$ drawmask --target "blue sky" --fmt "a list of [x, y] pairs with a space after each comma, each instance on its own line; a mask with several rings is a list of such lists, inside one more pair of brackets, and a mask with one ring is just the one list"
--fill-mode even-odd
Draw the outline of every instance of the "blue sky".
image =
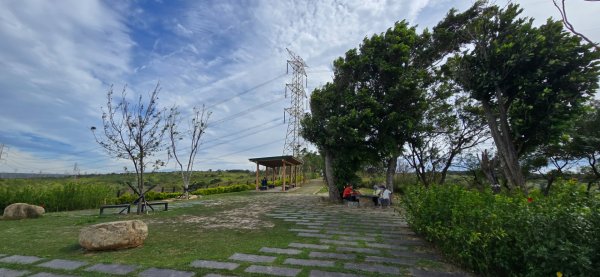
[[[106, 102], [106, 92], [112, 83], [118, 92], [127, 83], [129, 96], [149, 93], [159, 80], [161, 85], [160, 105], [166, 107], [177, 105], [187, 114], [195, 106], [207, 105], [213, 113], [210, 126], [196, 164], [196, 169], [253, 169], [247, 158], [282, 154], [286, 130], [283, 120], [283, 109], [290, 104], [284, 97], [284, 87], [292, 75], [286, 75], [287, 47], [302, 56], [308, 65], [308, 92], [332, 79], [331, 65], [333, 60], [351, 48], [357, 47], [364, 37], [384, 31], [398, 21], [405, 19], [423, 28], [435, 25], [452, 6], [463, 11], [472, 1], [428, 0], [362, 1], [275, 1], [180, 1], [0, 0], [0, 142], [5, 145], [0, 166], [0, 172], [24, 172], [69, 173], [76, 162], [83, 173], [122, 172], [129, 162], [110, 158], [95, 142], [89, 128], [101, 125], [101, 108]], [[600, 3], [568, 0], [569, 13], [576, 28], [596, 41], [600, 41]], [[559, 16], [550, 0], [517, 1], [525, 10], [524, 14], [542, 22], [549, 17]], [[165, 169], [175, 169], [172, 161]], [[502, 5], [507, 1], [496, 1]]]

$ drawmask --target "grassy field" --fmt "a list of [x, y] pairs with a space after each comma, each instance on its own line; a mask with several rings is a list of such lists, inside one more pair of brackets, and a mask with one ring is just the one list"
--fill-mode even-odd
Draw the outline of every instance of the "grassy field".
[[[111, 215], [97, 216], [98, 210], [50, 213], [39, 219], [10, 221], [0, 219], [0, 236], [2, 240], [0, 247], [0, 253], [6, 254], [33, 255], [41, 257], [78, 260], [93, 263], [118, 263], [170, 268], [187, 269], [192, 261], [199, 259], [225, 260], [234, 253], [257, 253], [262, 246], [268, 245], [272, 247], [284, 247], [297, 236], [288, 230], [293, 224], [279, 220], [267, 218], [263, 214], [251, 213], [245, 207], [249, 198], [256, 198], [256, 192], [241, 192], [203, 197], [201, 201], [205, 203], [186, 208], [173, 209], [167, 212], [158, 212], [147, 215]], [[78, 244], [79, 230], [86, 226], [104, 222], [132, 219], [141, 219], [149, 226], [149, 235], [142, 247], [127, 250], [100, 252], [86, 252]], [[246, 217], [254, 222], [256, 226], [249, 226], [243, 222]], [[16, 264], [10, 268], [20, 269]], [[224, 219], [218, 223], [218, 218]], [[207, 224], [202, 224], [203, 218]], [[86, 272], [86, 276], [91, 274]]]

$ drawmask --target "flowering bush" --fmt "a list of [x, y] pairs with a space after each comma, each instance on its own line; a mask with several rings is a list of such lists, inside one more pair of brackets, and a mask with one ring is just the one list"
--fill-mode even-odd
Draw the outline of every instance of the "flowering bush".
[[460, 186], [433, 186], [428, 189], [415, 186], [408, 188], [403, 200], [409, 222], [414, 229], [428, 240], [437, 244], [448, 258], [483, 275], [490, 276], [554, 276], [559, 272], [567, 276], [600, 276], [600, 200], [597, 195], [589, 196], [574, 182], [563, 182], [556, 185], [551, 195], [546, 197], [536, 190], [527, 197], [520, 195], [493, 195], [491, 191], [481, 192], [468, 190]]

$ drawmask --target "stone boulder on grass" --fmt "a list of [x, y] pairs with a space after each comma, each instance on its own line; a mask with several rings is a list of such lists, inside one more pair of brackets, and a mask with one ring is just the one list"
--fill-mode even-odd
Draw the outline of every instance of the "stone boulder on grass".
[[43, 207], [24, 203], [15, 203], [8, 206], [4, 209], [3, 218], [6, 219], [19, 219], [36, 218], [41, 216], [45, 213], [45, 209]]
[[142, 245], [148, 234], [148, 228], [146, 224], [140, 220], [129, 220], [127, 221], [120, 221], [97, 224], [86, 227], [81, 230], [79, 236], [79, 244], [85, 249], [94, 251], [103, 250], [114, 250], [137, 247]]

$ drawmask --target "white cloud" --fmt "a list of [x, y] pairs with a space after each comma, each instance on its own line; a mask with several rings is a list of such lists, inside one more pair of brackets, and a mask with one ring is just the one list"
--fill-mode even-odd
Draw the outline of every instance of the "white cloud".
[[[0, 35], [3, 39], [0, 49], [0, 143], [9, 139], [16, 143], [19, 138], [42, 138], [45, 144], [57, 144], [56, 163], [67, 167], [78, 161], [83, 165], [109, 170], [122, 168], [126, 161], [108, 163], [97, 158], [107, 156], [99, 151], [88, 129], [90, 125], [100, 126], [100, 108], [105, 102], [105, 94], [109, 84], [114, 83], [117, 92], [128, 82], [130, 96], [151, 91], [157, 81], [161, 82], [160, 106], [178, 105], [186, 113], [195, 105], [213, 106], [212, 121], [227, 118], [260, 104], [267, 103], [208, 130], [205, 140], [213, 140], [279, 117], [283, 121], [283, 110], [290, 100], [273, 101], [283, 97], [285, 84], [291, 75], [285, 76], [287, 53], [285, 48], [289, 48], [304, 58], [309, 66], [307, 93], [331, 80], [332, 61], [351, 48], [358, 47], [363, 38], [383, 32], [397, 21], [404, 19], [423, 28], [436, 24], [453, 5], [463, 11], [472, 2], [447, 0], [351, 1], [332, 0], [314, 1], [258, 1], [171, 2], [159, 3], [114, 1], [109, 3], [98, 1], [55, 1], [26, 0], [22, 1], [0, 1]], [[209, 143], [199, 159], [198, 168], [245, 168], [248, 157], [281, 155], [284, 141], [262, 146], [266, 142], [285, 139], [286, 126], [282, 125], [254, 134], [242, 133], [242, 138], [211, 148]], [[600, 3], [577, 2], [567, 3], [574, 26], [599, 42]], [[537, 22], [544, 22], [546, 17], [559, 15], [549, 1], [521, 1], [527, 15], [535, 17]], [[19, 150], [25, 158], [18, 163], [41, 166], [48, 163], [48, 147], [36, 151], [33, 145], [42, 143], [34, 140]], [[76, 150], [97, 149], [75, 155], [59, 155], [68, 146]], [[0, 171], [12, 170], [0, 164]]]

